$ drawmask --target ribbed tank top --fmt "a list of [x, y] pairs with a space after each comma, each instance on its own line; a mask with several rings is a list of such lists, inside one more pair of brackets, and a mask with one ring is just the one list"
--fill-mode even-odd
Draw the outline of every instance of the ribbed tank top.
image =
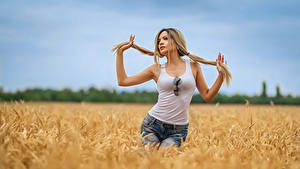
[[183, 125], [188, 124], [188, 111], [191, 100], [195, 90], [196, 85], [195, 80], [193, 74], [191, 70], [190, 61], [185, 59], [186, 65], [186, 69], [184, 75], [180, 76], [181, 80], [178, 86], [179, 90], [177, 97], [174, 93], [175, 84], [174, 86], [173, 82], [174, 78], [167, 73], [165, 67], [165, 63], [161, 67], [161, 72], [157, 82], [158, 98], [157, 102], [148, 113], [155, 118], [166, 123], [178, 125]]

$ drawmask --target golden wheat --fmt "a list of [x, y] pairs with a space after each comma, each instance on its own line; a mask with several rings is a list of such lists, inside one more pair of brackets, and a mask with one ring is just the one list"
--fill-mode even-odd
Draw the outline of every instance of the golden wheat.
[[70, 169], [95, 168], [200, 168], [300, 168], [300, 107], [285, 106], [221, 105], [190, 105], [190, 118], [189, 133], [186, 141], [180, 148], [172, 147], [158, 150], [141, 144], [140, 126], [144, 117], [152, 105], [130, 104], [103, 104], [81, 103], [29, 103], [20, 102], [16, 103], [0, 103], [0, 168], [30, 168], [34, 169], [51, 168], [55, 169], [62, 168]]

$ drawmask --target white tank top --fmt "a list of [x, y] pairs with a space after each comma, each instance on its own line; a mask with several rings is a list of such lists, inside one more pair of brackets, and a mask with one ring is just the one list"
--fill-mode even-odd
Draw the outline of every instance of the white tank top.
[[188, 110], [196, 85], [194, 77], [191, 69], [189, 60], [185, 60], [186, 64], [186, 68], [185, 73], [181, 76], [178, 77], [182, 79], [181, 80], [178, 85], [179, 91], [177, 97], [174, 93], [175, 84], [174, 86], [173, 82], [174, 78], [167, 73], [165, 67], [165, 63], [161, 67], [161, 72], [157, 82], [158, 97], [158, 101], [152, 108], [148, 113], [155, 118], [166, 123], [178, 125], [184, 125], [188, 124]]

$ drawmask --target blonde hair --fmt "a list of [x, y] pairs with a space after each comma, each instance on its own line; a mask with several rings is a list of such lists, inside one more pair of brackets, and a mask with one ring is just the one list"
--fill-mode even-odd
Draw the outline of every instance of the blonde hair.
[[[159, 47], [158, 49], [159, 44], [158, 39], [160, 35], [163, 31], [166, 31], [168, 35], [168, 39], [171, 40], [171, 44], [175, 45], [177, 49], [179, 56], [183, 56], [185, 55], [187, 56], [194, 61], [194, 62], [199, 63], [207, 64], [216, 66], [217, 65], [216, 61], [211, 61], [203, 59], [203, 58], [193, 54], [189, 53], [186, 48], [186, 43], [184, 39], [184, 37], [180, 31], [174, 28], [166, 28], [161, 30], [157, 33], [157, 34], [155, 38], [155, 48], [154, 52], [142, 47], [137, 45], [134, 43], [131, 47], [139, 51], [144, 54], [151, 56], [154, 56], [154, 60], [157, 65], [159, 65], [159, 58], [163, 57], [159, 51]], [[220, 73], [221, 73], [224, 78], [227, 85], [229, 85], [230, 82], [232, 78], [232, 75], [229, 70], [226, 64], [224, 64], [220, 62], [221, 63], [219, 63], [222, 69]], [[130, 42], [123, 42], [114, 46], [112, 49], [113, 52], [116, 52], [125, 45], [126, 45]]]

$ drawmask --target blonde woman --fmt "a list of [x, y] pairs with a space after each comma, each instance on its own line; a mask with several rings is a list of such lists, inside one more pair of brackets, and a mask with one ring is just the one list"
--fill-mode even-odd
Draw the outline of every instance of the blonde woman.
[[[186, 48], [186, 44], [183, 35], [179, 30], [172, 28], [166, 28], [158, 32], [155, 39], [155, 50], [154, 52], [139, 46], [134, 43], [135, 36], [131, 34], [129, 42], [124, 42], [117, 45], [112, 50], [116, 52], [116, 66], [118, 85], [123, 86], [131, 86], [143, 83], [152, 79], [157, 83], [158, 98], [157, 102], [148, 113], [141, 125], [141, 132], [144, 144], [149, 144], [161, 146], [166, 146], [175, 145], [179, 147], [181, 146], [181, 140], [185, 141], [188, 133], [188, 109], [196, 86], [200, 94], [206, 102], [212, 102], [219, 90], [225, 78], [227, 85], [232, 77], [227, 67], [227, 61], [224, 65], [224, 57], [220, 53], [215, 61], [208, 61], [202, 58], [188, 52]], [[143, 53], [154, 57], [155, 63], [136, 75], [128, 76], [125, 71], [123, 61], [123, 52], [129, 48], [132, 47]], [[215, 65], [219, 74], [213, 85], [209, 88], [206, 83], [199, 63]], [[166, 56], [167, 60], [166, 64], [159, 64], [158, 59]], [[185, 60], [181, 57], [187, 55], [191, 59]]]

